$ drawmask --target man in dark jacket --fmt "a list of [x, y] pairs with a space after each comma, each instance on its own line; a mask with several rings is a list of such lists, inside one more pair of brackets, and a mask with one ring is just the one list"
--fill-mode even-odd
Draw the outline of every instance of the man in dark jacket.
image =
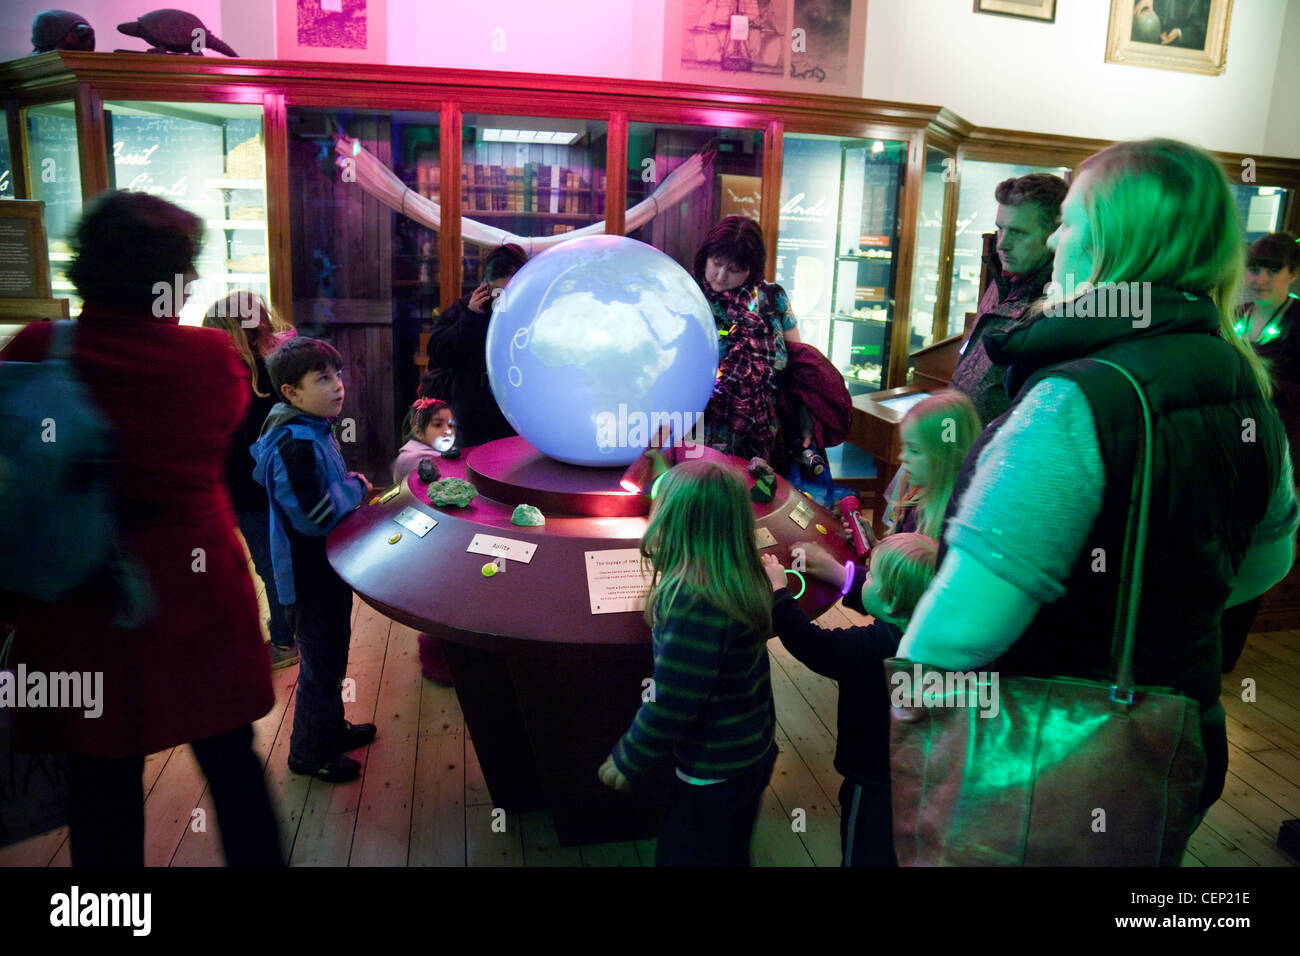
[[484, 268], [484, 281], [474, 290], [449, 307], [435, 323], [428, 343], [429, 371], [438, 375], [437, 393], [425, 396], [447, 401], [455, 415], [458, 437], [461, 445], [472, 446], [515, 435], [515, 431], [502, 413], [491, 390], [487, 374], [485, 348], [492, 306], [499, 291], [524, 264], [526, 257], [519, 245], [500, 246], [488, 255]]
[[1041, 297], [1052, 276], [1053, 255], [1046, 242], [1060, 222], [1060, 208], [1068, 187], [1062, 178], [1046, 173], [1036, 173], [1003, 181], [994, 189], [998, 207], [995, 221], [998, 235], [996, 255], [986, 261], [993, 279], [979, 303], [979, 316], [952, 376], [951, 385], [971, 398], [984, 426], [1007, 410], [1010, 403], [1004, 384], [1006, 369], [990, 360], [983, 338], [991, 331], [1013, 327], [1033, 301]]

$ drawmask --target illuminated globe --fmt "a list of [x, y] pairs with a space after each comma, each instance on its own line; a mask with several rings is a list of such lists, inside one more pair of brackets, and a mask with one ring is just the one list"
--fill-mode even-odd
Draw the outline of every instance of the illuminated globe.
[[590, 236], [563, 242], [536, 256], [512, 277], [493, 309], [486, 345], [487, 366], [492, 392], [510, 424], [537, 449], [558, 461], [587, 466], [626, 465], [636, 458], [662, 424], [671, 422], [674, 440], [692, 426], [709, 401], [717, 371], [717, 333], [710, 308], [694, 279], [670, 257], [649, 245], [622, 236]]

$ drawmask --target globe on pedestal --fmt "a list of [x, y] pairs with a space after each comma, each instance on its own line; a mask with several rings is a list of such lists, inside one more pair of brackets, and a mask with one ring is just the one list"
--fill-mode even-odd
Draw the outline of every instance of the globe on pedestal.
[[718, 360], [717, 333], [709, 305], [691, 275], [666, 254], [644, 243], [622, 236], [590, 236], [561, 243], [533, 258], [513, 276], [493, 308], [485, 350], [489, 379], [495, 399], [512, 426], [538, 450], [560, 461], [582, 466], [611, 467], [633, 462], [663, 424], [671, 424], [674, 440], [682, 438], [702, 413], [713, 390]]

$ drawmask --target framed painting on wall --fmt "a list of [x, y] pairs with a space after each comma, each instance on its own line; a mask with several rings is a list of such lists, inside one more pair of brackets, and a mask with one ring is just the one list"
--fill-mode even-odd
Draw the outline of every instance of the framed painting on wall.
[[1220, 75], [1225, 69], [1228, 35], [1233, 0], [1111, 0], [1106, 62]]
[[1056, 0], [975, 0], [974, 11], [980, 13], [986, 13], [1050, 23], [1055, 23]]
[[684, 0], [665, 4], [664, 80], [671, 81], [861, 97], [865, 56], [866, 0]]
[[278, 59], [346, 62], [387, 63], [386, 29], [386, 0], [276, 0], [276, 55]]

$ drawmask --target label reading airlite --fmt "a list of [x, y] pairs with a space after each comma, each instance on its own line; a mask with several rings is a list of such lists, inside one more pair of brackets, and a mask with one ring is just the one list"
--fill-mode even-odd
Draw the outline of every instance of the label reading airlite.
[[535, 543], [482, 534], [476, 534], [467, 548], [467, 552], [503, 558], [529, 564], [537, 548]]

